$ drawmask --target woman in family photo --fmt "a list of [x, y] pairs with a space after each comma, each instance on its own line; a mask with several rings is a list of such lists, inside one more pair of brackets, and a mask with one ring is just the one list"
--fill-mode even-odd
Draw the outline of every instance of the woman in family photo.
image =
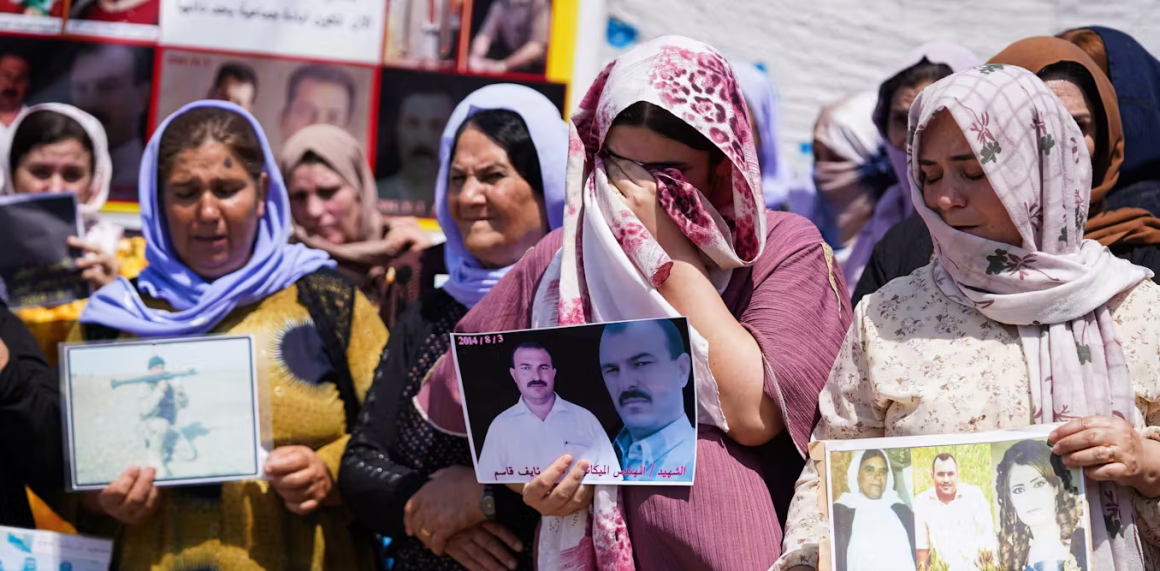
[[1058, 456], [1052, 457], [1052, 448], [1042, 441], [1028, 440], [1017, 443], [1007, 450], [997, 468], [996, 493], [1000, 516], [999, 545], [1000, 568], [1004, 571], [1077, 571], [1086, 568], [1086, 539], [1082, 516], [1083, 505], [1079, 498], [1079, 491], [1070, 471]]

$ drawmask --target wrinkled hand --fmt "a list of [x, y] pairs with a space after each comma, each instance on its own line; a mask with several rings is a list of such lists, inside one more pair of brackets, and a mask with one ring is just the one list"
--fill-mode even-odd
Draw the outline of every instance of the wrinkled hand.
[[384, 249], [392, 257], [406, 251], [413, 250], [423, 250], [430, 246], [432, 241], [430, 236], [421, 226], [416, 217], [392, 217], [387, 222], [388, 231], [383, 240], [385, 244]]
[[449, 538], [468, 528], [485, 521], [486, 517], [479, 505], [483, 492], [483, 486], [477, 482], [474, 470], [465, 466], [453, 466], [434, 472], [429, 480], [404, 506], [404, 525], [408, 536], [416, 537], [434, 553], [441, 556], [447, 548]]
[[136, 525], [148, 521], [156, 511], [159, 491], [153, 484], [156, 472], [154, 468], [146, 468], [132, 467], [127, 470], [115, 481], [98, 494], [98, 504], [101, 510], [126, 525]]
[[571, 464], [573, 459], [571, 455], [566, 454], [558, 459], [539, 475], [523, 486], [522, 495], [526, 504], [546, 516], [567, 516], [585, 509], [591, 504], [594, 494], [594, 486], [580, 484], [590, 463], [586, 460], [581, 460], [575, 464], [561, 482], [560, 478]]
[[518, 563], [512, 552], [522, 552], [522, 544], [508, 528], [496, 522], [487, 521], [457, 533], [448, 540], [446, 553], [470, 571], [497, 571], [514, 570]]
[[657, 184], [653, 174], [643, 167], [631, 161], [608, 157], [606, 161], [609, 183], [619, 191], [629, 208], [670, 257], [691, 262], [698, 259], [698, 249], [685, 235], [659, 203], [657, 197]]
[[76, 268], [82, 271], [81, 277], [92, 285], [94, 289], [98, 289], [116, 280], [119, 272], [119, 263], [116, 256], [106, 253], [97, 246], [70, 235], [67, 242], [70, 247], [82, 250], [85, 254], [76, 260]]
[[1143, 438], [1129, 423], [1118, 417], [1090, 416], [1069, 422], [1054, 430], [1049, 437], [1049, 441], [1054, 443], [1053, 452], [1062, 457], [1065, 465], [1071, 467], [1083, 467], [1087, 476], [1096, 481], [1112, 481], [1122, 485], [1138, 487], [1146, 465]]
[[283, 499], [288, 510], [299, 515], [306, 515], [316, 510], [331, 494], [334, 485], [327, 466], [313, 450], [305, 446], [281, 446], [272, 451], [266, 463], [265, 472], [273, 488]]

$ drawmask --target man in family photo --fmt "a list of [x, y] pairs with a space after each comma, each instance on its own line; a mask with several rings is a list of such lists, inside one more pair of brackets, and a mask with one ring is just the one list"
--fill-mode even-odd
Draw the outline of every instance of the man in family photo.
[[[888, 456], [879, 449], [854, 452], [847, 474], [848, 491], [843, 493], [833, 505], [833, 523], [835, 547], [834, 570], [839, 571], [912, 571], [916, 568], [915, 559], [914, 514], [895, 489], [894, 474]], [[865, 557], [870, 552], [874, 557]]]
[[561, 456], [571, 454], [574, 462], [587, 459], [591, 467], [589, 477], [611, 478], [619, 472], [619, 465], [604, 428], [591, 412], [558, 396], [555, 392], [556, 369], [550, 354], [542, 345], [529, 342], [518, 345], [512, 352], [510, 374], [521, 394], [518, 402], [498, 415], [489, 426], [479, 458], [479, 474], [484, 478], [518, 475], [536, 475]]
[[685, 411], [684, 390], [689, 382], [692, 362], [678, 328], [670, 320], [657, 320], [607, 324], [603, 330], [599, 351], [603, 379], [624, 426], [615, 439], [616, 451], [626, 480], [692, 481], [696, 444], [696, 431]]
[[947, 566], [948, 571], [980, 571], [980, 557], [985, 551], [997, 556], [997, 544], [991, 506], [982, 490], [974, 485], [960, 481], [960, 474], [956, 459], [952, 454], [942, 453], [933, 460], [931, 475], [933, 486], [917, 496], [915, 505], [917, 558], [920, 570], [926, 568], [931, 559], [932, 550]]
[[140, 385], [139, 396], [140, 433], [144, 437], [147, 456], [147, 465], [155, 468], [159, 477], [167, 477], [171, 474], [169, 464], [175, 459], [190, 461], [197, 457], [196, 450], [178, 427], [178, 416], [180, 411], [188, 407], [189, 399], [183, 385], [177, 378], [192, 375], [193, 371], [175, 373], [167, 371], [164, 359], [159, 356], [152, 356], [148, 363], [148, 374], [132, 379], [112, 380], [113, 389], [128, 385]]

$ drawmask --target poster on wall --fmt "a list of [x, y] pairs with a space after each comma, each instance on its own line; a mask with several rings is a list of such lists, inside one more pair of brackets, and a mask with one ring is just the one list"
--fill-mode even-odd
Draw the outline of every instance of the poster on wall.
[[156, 125], [181, 107], [196, 100], [210, 98], [231, 101], [248, 110], [259, 120], [276, 154], [288, 139], [303, 128], [316, 123], [332, 124], [347, 130], [365, 147], [368, 143], [372, 88], [376, 69], [364, 66], [306, 62], [272, 57], [245, 56], [174, 49], [163, 49], [160, 56], [162, 61], [155, 116]]
[[[116, 38], [134, 40], [155, 41], [160, 34], [159, 21], [162, 0], [72, 0], [69, 8], [68, 21], [65, 29], [67, 34]], [[58, 1], [57, 10], [63, 11], [62, 3]]]
[[487, 85], [500, 82], [519, 83], [540, 91], [564, 113], [565, 85], [512, 79], [395, 69], [383, 69], [380, 90], [377, 153], [374, 166], [379, 194], [380, 211], [391, 214], [434, 217], [433, 198], [435, 184], [439, 169], [439, 151], [442, 134], [453, 111], [460, 101], [472, 92]]
[[552, 4], [550, 0], [474, 0], [466, 61], [460, 62], [460, 71], [487, 74], [517, 73], [544, 76], [546, 69], [552, 22]]
[[166, 0], [162, 5], [161, 41], [162, 45], [271, 54], [279, 56], [313, 58], [374, 64], [379, 64], [384, 32], [385, 0]]

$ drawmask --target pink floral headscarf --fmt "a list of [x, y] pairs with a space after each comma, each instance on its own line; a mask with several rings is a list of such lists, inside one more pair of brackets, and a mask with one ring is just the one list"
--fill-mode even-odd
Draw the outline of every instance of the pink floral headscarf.
[[[727, 285], [733, 269], [751, 265], [764, 251], [765, 219], [760, 169], [742, 92], [728, 62], [713, 48], [688, 38], [667, 36], [642, 44], [609, 65], [595, 81], [573, 117], [566, 191], [563, 245], [541, 282], [533, 310], [533, 327], [678, 316], [656, 289], [667, 279], [673, 263], [608, 180], [600, 150], [617, 115], [642, 100], [662, 108], [691, 125], [717, 146], [732, 167], [730, 175], [715, 182], [731, 187], [733, 203], [719, 212], [705, 197], [716, 193], [692, 187], [676, 169], [653, 169], [659, 203], [693, 243], [713, 262], [708, 274], [720, 293]], [[635, 569], [616, 487], [598, 485], [590, 521], [586, 512], [566, 518], [545, 518], [539, 532], [538, 569], [625, 571]], [[698, 422], [728, 430], [708, 361], [709, 345], [703, 337], [690, 327], [698, 405]]]
[[[936, 250], [935, 281], [941, 292], [956, 302], [973, 307], [996, 322], [1017, 326], [1029, 369], [1034, 423], [1053, 423], [1094, 415], [1118, 416], [1132, 423], [1138, 413], [1122, 347], [1106, 302], [1150, 277], [1153, 272], [1117, 258], [1099, 243], [1082, 238], [1089, 207], [1092, 167], [1082, 134], [1059, 99], [1032, 73], [1011, 65], [989, 64], [952, 75], [923, 90], [912, 106], [908, 169], [913, 202], [930, 230]], [[1016, 246], [994, 242], [956, 230], [923, 203], [922, 173], [917, 160], [924, 131], [937, 113], [949, 113], [966, 136], [987, 177], [1021, 235], [1023, 244]], [[1093, 569], [1123, 570], [1144, 568], [1128, 489], [1106, 482], [1088, 481], [1087, 494], [1092, 511]]]

